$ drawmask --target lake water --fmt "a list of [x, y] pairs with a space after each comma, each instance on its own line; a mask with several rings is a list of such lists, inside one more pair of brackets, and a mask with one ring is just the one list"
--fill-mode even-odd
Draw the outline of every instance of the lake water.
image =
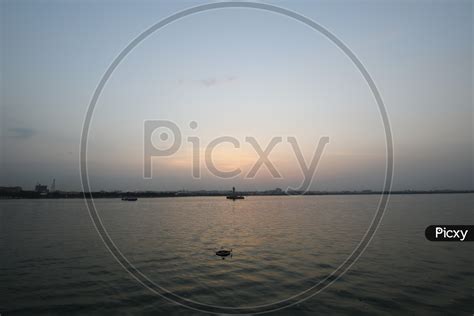
[[[361, 239], [375, 212], [378, 196], [361, 196], [249, 197], [244, 200], [232, 202], [222, 197], [208, 197], [140, 199], [136, 202], [126, 202], [115, 199], [100, 199], [95, 202], [103, 222], [115, 244], [133, 265], [149, 278], [169, 291], [188, 299], [207, 304], [241, 307], [269, 304], [298, 294], [329, 274], [345, 260]], [[0, 205], [0, 311], [1, 315], [20, 314], [183, 314], [187, 315], [202, 314], [171, 303], [143, 287], [120, 266], [104, 246], [95, 230], [82, 200], [1, 200]], [[390, 198], [389, 206], [380, 227], [366, 251], [347, 273], [321, 293], [295, 306], [275, 312], [274, 315], [367, 314], [471, 315], [474, 311], [473, 289], [474, 285], [474, 242], [432, 243], [424, 238], [424, 229], [431, 224], [474, 224], [474, 194], [447, 194], [442, 195], [395, 195]], [[233, 249], [233, 256], [222, 261], [214, 252], [222, 246]]]

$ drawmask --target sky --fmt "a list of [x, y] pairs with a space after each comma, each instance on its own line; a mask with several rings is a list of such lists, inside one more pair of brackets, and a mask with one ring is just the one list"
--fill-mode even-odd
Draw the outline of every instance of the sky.
[[[379, 110], [366, 82], [347, 56], [323, 35], [288, 17], [253, 9], [219, 9], [186, 17], [155, 32], [131, 51], [113, 73], [98, 101], [90, 127], [87, 161], [92, 190], [221, 190], [236, 186], [241, 189], [259, 190], [300, 186], [304, 177], [288, 137], [295, 137], [308, 165], [321, 138], [329, 138], [319, 161], [310, 190], [379, 190], [383, 187], [387, 157], [384, 129]], [[394, 169], [393, 186], [394, 190], [473, 189], [473, 44], [472, 1], [267, 1], [306, 16], [328, 29], [352, 50], [371, 75], [384, 100], [393, 133], [394, 151]], [[19, 186], [31, 190], [37, 182], [51, 184], [53, 177], [59, 190], [81, 190], [79, 166], [80, 139], [86, 111], [95, 89], [105, 71], [119, 53], [144, 30], [175, 12], [207, 2], [197, 1], [21, 1], [0, 1], [1, 122], [0, 186]], [[145, 120], [168, 120], [177, 125], [182, 135], [180, 149], [171, 156], [152, 158], [152, 178], [144, 179], [144, 145], [151, 142], [155, 148], [168, 148], [176, 139], [171, 133], [166, 141], [160, 138], [161, 129], [144, 140]], [[245, 137], [254, 137], [263, 151], [275, 136], [282, 139], [267, 156], [281, 177], [275, 178], [264, 163], [252, 179], [247, 174], [260, 157]], [[205, 154], [213, 140], [221, 136], [234, 137], [239, 148], [229, 143], [220, 143], [212, 153], [213, 166], [222, 171], [241, 170], [236, 177], [223, 179], [212, 174], [205, 160]], [[193, 176], [193, 160], [199, 157], [200, 178]], [[199, 145], [195, 151], [188, 137], [198, 137]], [[197, 122], [197, 128], [190, 128], [190, 122]]]

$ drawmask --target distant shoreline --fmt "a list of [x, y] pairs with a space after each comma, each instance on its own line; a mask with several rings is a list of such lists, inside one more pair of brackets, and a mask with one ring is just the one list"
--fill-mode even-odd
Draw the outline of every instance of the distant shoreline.
[[[0, 191], [0, 199], [66, 199], [91, 198], [121, 198], [125, 196], [129, 197], [146, 198], [186, 197], [216, 197], [229, 195], [232, 191], [151, 191], [129, 192], [116, 191], [110, 192], [103, 191], [93, 192], [68, 192], [64, 191], [48, 192], [43, 192], [16, 190], [6, 190], [3, 187]], [[379, 195], [383, 194], [400, 195], [425, 194], [459, 194], [474, 193], [474, 190], [409, 190], [393, 191], [389, 192], [385, 191], [373, 191], [369, 190], [357, 191], [314, 191], [302, 192], [294, 191], [287, 194], [281, 190], [271, 190], [269, 191], [239, 191], [238, 194], [246, 196], [292, 196], [296, 195], [315, 196], [340, 195]]]

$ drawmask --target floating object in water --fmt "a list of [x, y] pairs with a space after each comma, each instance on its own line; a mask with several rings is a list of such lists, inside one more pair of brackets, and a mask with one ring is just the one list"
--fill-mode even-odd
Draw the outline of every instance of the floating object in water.
[[216, 251], [216, 255], [222, 257], [222, 259], [226, 259], [224, 258], [230, 255], [232, 258], [232, 249], [228, 250], [223, 249], [221, 248], [220, 250]]
[[228, 196], [225, 198], [233, 200], [241, 199], [243, 199], [246, 197], [242, 196]]
[[122, 197], [122, 201], [137, 201], [137, 198], [135, 197]]
[[237, 195], [235, 191], [235, 187], [233, 187], [232, 192], [233, 193], [225, 198], [229, 199], [234, 200], [234, 201], [238, 199], [244, 199], [244, 196], [238, 195]]

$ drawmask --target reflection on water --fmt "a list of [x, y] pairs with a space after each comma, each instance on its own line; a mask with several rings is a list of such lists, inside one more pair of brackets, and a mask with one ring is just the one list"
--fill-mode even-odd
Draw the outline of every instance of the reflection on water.
[[[284, 299], [306, 289], [335, 269], [351, 252], [361, 239], [373, 216], [378, 200], [377, 196], [308, 196], [304, 197], [253, 197], [233, 202], [220, 197], [143, 199], [134, 202], [106, 199], [96, 201], [97, 208], [107, 229], [117, 246], [134, 265], [159, 285], [179, 295], [202, 303], [240, 307], [265, 304]], [[2, 259], [0, 281], [0, 312], [13, 311], [27, 313], [153, 313], [195, 313], [169, 303], [149, 292], [135, 281], [116, 263], [100, 241], [87, 214], [83, 200], [21, 200], [15, 201], [0, 201], [0, 214]], [[473, 243], [432, 243], [424, 240], [424, 229], [431, 224], [472, 222], [473, 195], [461, 195], [409, 195], [392, 197], [387, 215], [368, 250], [344, 277], [319, 295], [282, 313], [370, 313], [395, 312], [440, 313], [447, 309], [458, 313], [472, 313]], [[223, 260], [214, 253], [222, 247], [233, 249], [233, 256]]]

